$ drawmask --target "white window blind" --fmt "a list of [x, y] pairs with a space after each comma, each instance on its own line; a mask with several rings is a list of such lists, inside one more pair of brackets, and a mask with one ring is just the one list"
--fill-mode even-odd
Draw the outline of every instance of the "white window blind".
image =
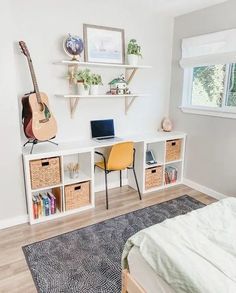
[[188, 38], [182, 40], [182, 58], [180, 62], [181, 67], [186, 68], [191, 68], [199, 66], [203, 66], [221, 64], [236, 63], [236, 29], [232, 29], [219, 32]]

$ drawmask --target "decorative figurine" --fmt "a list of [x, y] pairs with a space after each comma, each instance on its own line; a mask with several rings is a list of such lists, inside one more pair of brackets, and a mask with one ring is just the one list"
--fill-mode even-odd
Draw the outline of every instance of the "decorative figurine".
[[122, 75], [119, 77], [114, 79], [110, 82], [109, 83], [110, 87], [110, 91], [106, 94], [118, 95], [121, 95], [130, 94], [130, 91], [128, 87], [128, 84], [125, 79], [123, 75]]

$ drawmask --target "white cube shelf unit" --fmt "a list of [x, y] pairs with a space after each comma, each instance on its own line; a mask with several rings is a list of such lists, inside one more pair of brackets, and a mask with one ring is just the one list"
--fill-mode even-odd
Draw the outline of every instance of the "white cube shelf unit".
[[[151, 138], [147, 138], [141, 143], [137, 142], [135, 147], [137, 151], [136, 161], [135, 165], [140, 187], [141, 193], [145, 194], [181, 184], [183, 183], [184, 160], [185, 148], [186, 134], [182, 133], [173, 133], [175, 132], [167, 133], [162, 132], [158, 137]], [[180, 142], [180, 149], [178, 159], [167, 161], [166, 158], [167, 146], [167, 142], [172, 141], [174, 144], [176, 140]], [[177, 172], [177, 176], [176, 180], [173, 179], [171, 183], [167, 183], [165, 179], [165, 172], [168, 167], [175, 168]], [[146, 162], [146, 151], [152, 151], [156, 160], [156, 164], [148, 165]], [[135, 189], [136, 187], [134, 180], [133, 181], [131, 172], [128, 172], [128, 177], [129, 185]], [[153, 171], [153, 180], [150, 178], [150, 180], [154, 183], [147, 186], [147, 179], [146, 175], [150, 177], [150, 175]], [[156, 173], [160, 173], [162, 168], [162, 177], [161, 182], [156, 177]]]
[[[93, 170], [94, 162], [94, 156], [91, 148], [87, 150], [74, 149], [68, 150], [66, 147], [64, 150], [60, 149], [55, 151], [51, 147], [51, 151], [34, 154], [24, 154], [23, 157], [27, 202], [29, 218], [30, 224], [34, 224], [57, 218], [86, 210], [94, 207], [95, 204], [93, 187], [94, 185], [94, 174]], [[38, 188], [32, 187], [32, 171], [30, 165], [32, 161], [46, 161], [51, 158], [59, 158], [60, 162], [60, 183], [48, 186], [45, 184]], [[66, 209], [65, 191], [65, 187], [86, 183], [89, 182], [89, 203], [80, 207], [72, 209]], [[48, 215], [40, 216], [37, 218], [34, 217], [33, 201], [32, 200], [33, 195], [44, 194], [51, 191], [55, 196], [56, 194], [57, 208], [56, 213]], [[70, 163], [79, 164], [79, 172], [77, 178], [70, 178], [67, 166]], [[38, 171], [42, 172], [46, 166]]]
[[[112, 145], [120, 142], [108, 142], [110, 141], [98, 142], [89, 140], [67, 143], [62, 143], [57, 146], [51, 145], [47, 143], [35, 146], [34, 150], [34, 154], [29, 154], [29, 148], [25, 148], [23, 152], [23, 157], [25, 180], [25, 185], [28, 209], [30, 223], [34, 224], [76, 213], [95, 207], [94, 182], [94, 165], [95, 151], [103, 149], [103, 153], [108, 153]], [[160, 132], [155, 134], [138, 136], [134, 136], [123, 138], [123, 141], [134, 141], [136, 152], [135, 167], [141, 193], [145, 196], [145, 194], [174, 186], [183, 182], [184, 159], [186, 134], [179, 132], [172, 132], [170, 133]], [[50, 192], [56, 195], [58, 207], [56, 213], [38, 218], [34, 218], [33, 196], [45, 193]], [[86, 200], [86, 196], [81, 199], [76, 197], [84, 205], [74, 208], [74, 205], [66, 194], [65, 187], [73, 186], [77, 187], [85, 183], [84, 188], [81, 188], [81, 192], [88, 189], [88, 181], [89, 183], [89, 201]], [[78, 163], [80, 168], [78, 178], [70, 178], [67, 168], [69, 163]], [[146, 150], [152, 150], [156, 159], [157, 163], [153, 165], [146, 164]], [[171, 183], [166, 183], [165, 170], [174, 169], [177, 174], [176, 180], [171, 179]], [[136, 189], [133, 172], [128, 169], [127, 176], [127, 181], [129, 186]], [[54, 160], [55, 164], [59, 165], [59, 173], [52, 170], [47, 171], [47, 164], [50, 159]], [[30, 167], [31, 163], [38, 160], [41, 162], [37, 170], [32, 172]], [[46, 184], [44, 174], [48, 176], [50, 184]], [[52, 181], [57, 173], [55, 184]], [[34, 186], [30, 183], [35, 177]], [[60, 163], [56, 162], [54, 158], [58, 158]], [[105, 207], [105, 194], [104, 196], [104, 209]], [[44, 167], [46, 168], [44, 173]]]

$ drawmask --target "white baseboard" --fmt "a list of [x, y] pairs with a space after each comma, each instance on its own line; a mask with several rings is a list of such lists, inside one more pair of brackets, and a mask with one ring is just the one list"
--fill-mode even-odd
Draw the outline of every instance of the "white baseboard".
[[[113, 181], [115, 182], [111, 182], [109, 183], [108, 181], [108, 187], [109, 189], [114, 188], [120, 187], [120, 182], [118, 181]], [[97, 192], [104, 191], [105, 189], [105, 185], [98, 185], [96, 186], [95, 187], [95, 192]], [[128, 180], [127, 178], [123, 178], [122, 181], [122, 185], [124, 186], [128, 184]]]
[[21, 224], [27, 223], [29, 220], [28, 215], [24, 215], [20, 216], [12, 218], [1, 220], [0, 221], [0, 230], [3, 229], [7, 228]]
[[223, 194], [209, 188], [205, 186], [199, 184], [191, 180], [184, 178], [183, 180], [183, 184], [198, 191], [208, 195], [214, 198], [219, 200], [222, 199], [226, 198], [227, 196]]

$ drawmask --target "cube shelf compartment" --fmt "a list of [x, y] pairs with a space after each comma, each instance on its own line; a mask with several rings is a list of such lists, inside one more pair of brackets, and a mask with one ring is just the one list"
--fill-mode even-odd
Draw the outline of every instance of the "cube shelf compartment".
[[[58, 218], [67, 215], [89, 209], [94, 207], [93, 175], [93, 167], [94, 163], [93, 152], [90, 148], [88, 151], [65, 150], [64, 152], [60, 151], [55, 152], [55, 155], [51, 156], [47, 153], [43, 153], [36, 155], [30, 155], [24, 156], [24, 162], [26, 189], [28, 208], [30, 224], [34, 224]], [[55, 193], [57, 205], [56, 213], [47, 214], [47, 215], [42, 214], [36, 218], [33, 202], [32, 199], [39, 194], [46, 195], [49, 192]], [[78, 203], [74, 202], [74, 208], [72, 204], [70, 209], [66, 208], [66, 193], [66, 189], [70, 186], [83, 184], [81, 182], [88, 182], [89, 187], [87, 197], [89, 200], [80, 199], [80, 197], [77, 197]], [[66, 170], [66, 166], [70, 163], [79, 164], [79, 173], [77, 178], [70, 178], [69, 172]], [[36, 174], [35, 178], [39, 177], [39, 178], [43, 177], [43, 184], [36, 185], [37, 188], [33, 189], [34, 185], [31, 185], [32, 178], [32, 174]], [[47, 176], [42, 176], [41, 172], [47, 169], [46, 173], [51, 174], [47, 184]], [[57, 180], [52, 181], [51, 177], [53, 169], [57, 174]], [[32, 168], [35, 164], [37, 162], [36, 172], [32, 172]], [[50, 163], [52, 164], [51, 170], [48, 171]], [[44, 165], [43, 163], [48, 163]]]

